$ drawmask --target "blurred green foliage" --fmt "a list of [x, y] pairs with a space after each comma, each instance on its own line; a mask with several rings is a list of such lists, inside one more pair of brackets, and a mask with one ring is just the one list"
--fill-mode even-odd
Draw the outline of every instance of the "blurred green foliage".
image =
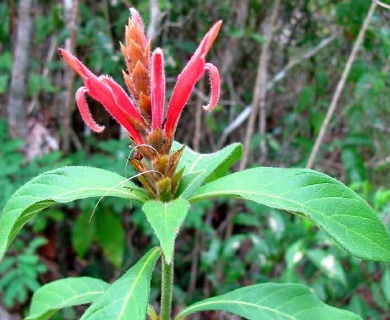
[[4, 306], [11, 307], [18, 303], [25, 303], [28, 298], [28, 294], [36, 290], [41, 286], [37, 279], [40, 274], [47, 272], [47, 267], [40, 261], [36, 250], [47, 242], [43, 237], [37, 237], [27, 244], [20, 240], [17, 240], [14, 245], [15, 252], [15, 256], [9, 257], [3, 260], [0, 265], [0, 292], [2, 292]]
[[[329, 304], [353, 310], [366, 319], [384, 319], [390, 307], [390, 269], [387, 265], [352, 258], [332, 243], [308, 221], [254, 204], [208, 201], [193, 206], [177, 241], [176, 276], [174, 298], [179, 304], [188, 304], [202, 297], [224, 293], [237, 286], [270, 281], [301, 282], [312, 287], [318, 296]], [[269, 71], [270, 79], [291, 60], [304, 54], [337, 29], [341, 32], [337, 40], [311, 58], [294, 67], [284, 79], [276, 83], [268, 94], [267, 137], [256, 134], [252, 137], [251, 163], [256, 163], [259, 156], [259, 141], [265, 138], [269, 146], [267, 166], [304, 166], [332, 97], [336, 85], [370, 4], [368, 0], [294, 0], [282, 2], [275, 39], [272, 44]], [[44, 267], [41, 239], [46, 238], [55, 249], [56, 257], [43, 257], [58, 266], [58, 276], [75, 275], [88, 275], [111, 280], [157, 242], [137, 203], [107, 199], [87, 199], [65, 207], [58, 207], [38, 216], [12, 248], [10, 254], [0, 266], [0, 300], [9, 307], [24, 309], [30, 292], [45, 280], [43, 273], [49, 273]], [[322, 146], [317, 168], [341, 179], [369, 201], [389, 228], [390, 206], [389, 161], [390, 147], [390, 80], [389, 75], [390, 37], [389, 12], [378, 8], [350, 74], [329, 133]], [[160, 1], [161, 23], [158, 36], [152, 45], [164, 47], [169, 95], [176, 77], [205, 32], [214, 21], [225, 20], [216, 45], [207, 58], [222, 70], [223, 83], [220, 107], [212, 114], [203, 115], [200, 147], [202, 151], [212, 151], [226, 128], [252, 102], [259, 52], [264, 39], [261, 26], [273, 3], [268, 1]], [[115, 171], [129, 178], [134, 174], [126, 162], [131, 151], [127, 139], [118, 140], [118, 129], [108, 116], [96, 112], [99, 121], [109, 124], [103, 136], [92, 136], [83, 129], [77, 109], [73, 113], [74, 129], [82, 146], [65, 155], [59, 150], [26, 163], [20, 149], [25, 142], [8, 138], [6, 120], [0, 121], [0, 209], [18, 187], [41, 172], [65, 165], [89, 165]], [[80, 1], [76, 49], [78, 56], [93, 72], [109, 74], [123, 85], [121, 74], [124, 62], [119, 50], [129, 13], [123, 1]], [[62, 130], [62, 120], [58, 115], [60, 96], [66, 89], [60, 80], [64, 67], [56, 55], [46, 64], [46, 52], [52, 38], [60, 47], [69, 35], [61, 1], [39, 2], [36, 11], [34, 42], [28, 87], [29, 98], [38, 93], [39, 104], [31, 116], [49, 113], [56, 117], [56, 126]], [[5, 107], [12, 67], [11, 14], [8, 2], [2, 2], [0, 8], [0, 101]], [[192, 145], [197, 96], [191, 100], [183, 115], [177, 136], [178, 141]], [[131, 2], [142, 14], [147, 26], [150, 20], [149, 0]], [[246, 127], [245, 123], [229, 135], [226, 142], [243, 141]], [[24, 272], [16, 287], [10, 286], [4, 272], [15, 278]], [[49, 77], [42, 76], [42, 67], [49, 68]], [[18, 287], [21, 291], [19, 301], [14, 293]], [[73, 319], [72, 310], [69, 316], [63, 315], [62, 319]], [[76, 79], [75, 88], [81, 85], [81, 79]], [[152, 298], [160, 293], [152, 291]]]

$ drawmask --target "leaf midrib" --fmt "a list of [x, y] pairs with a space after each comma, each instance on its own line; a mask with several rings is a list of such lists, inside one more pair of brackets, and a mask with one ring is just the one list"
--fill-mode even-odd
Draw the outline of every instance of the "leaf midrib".
[[218, 304], [238, 305], [239, 306], [241, 305], [248, 306], [261, 310], [263, 309], [286, 317], [289, 319], [296, 320], [297, 318], [292, 317], [289, 315], [285, 313], [278, 311], [275, 309], [252, 303], [245, 302], [241, 301], [231, 300], [225, 300], [221, 301], [210, 301], [198, 304], [185, 310], [185, 313], [180, 316], [185, 316], [186, 314], [190, 314], [192, 309], [207, 306]]
[[148, 258], [146, 259], [145, 263], [141, 266], [140, 271], [137, 275], [133, 284], [127, 296], [125, 297], [124, 302], [119, 314], [120, 318], [122, 318], [129, 300], [130, 300], [134, 290], [140, 279], [146, 267], [149, 263], [150, 260], [154, 259], [155, 254], [160, 250], [159, 248], [155, 248]]
[[[91, 291], [87, 293], [81, 294], [78, 295], [68, 299], [62, 299], [60, 298], [61, 302], [54, 308], [51, 308], [45, 311], [47, 312], [51, 310], [59, 309], [62, 308], [73, 301], [77, 302], [78, 299], [87, 297], [93, 295], [104, 293], [105, 291], [103, 288], [102, 290], [96, 291]], [[52, 304], [46, 303], [43, 301], [38, 300], [39, 304], [42, 306], [49, 306]], [[35, 312], [35, 314], [29, 315], [29, 318], [38, 315], [45, 314], [41, 312]], [[62, 296], [56, 293], [58, 292], [53, 291], [52, 294], [56, 294], [60, 296], [61, 297]]]
[[[201, 200], [209, 196], [209, 195], [214, 196], [222, 197], [230, 195], [241, 197], [240, 195], [243, 194], [261, 196], [265, 198], [269, 198], [277, 200], [281, 200], [295, 205], [302, 208], [307, 209], [314, 212], [318, 214], [325, 220], [332, 221], [343, 229], [353, 233], [359, 237], [364, 239], [375, 246], [383, 250], [387, 250], [385, 246], [382, 246], [377, 243], [373, 242], [363, 234], [357, 232], [352, 229], [348, 229], [337, 221], [331, 218], [331, 216], [325, 215], [321, 212], [312, 208], [308, 207], [301, 203], [288, 199], [273, 195], [256, 192], [235, 190], [230, 192], [225, 190], [223, 194], [221, 194], [221, 191], [203, 193], [203, 195], [199, 196], [195, 195], [195, 196], [189, 199], [189, 201], [193, 202], [199, 199]], [[278, 207], [283, 210], [287, 209], [280, 207]]]

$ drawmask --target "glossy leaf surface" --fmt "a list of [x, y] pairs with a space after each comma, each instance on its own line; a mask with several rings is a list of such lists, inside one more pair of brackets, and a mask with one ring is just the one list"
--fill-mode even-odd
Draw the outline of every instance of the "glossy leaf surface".
[[103, 293], [109, 286], [109, 284], [101, 280], [87, 277], [80, 277], [78, 278], [68, 278], [55, 281], [45, 285], [37, 290], [33, 296], [31, 305], [29, 315], [25, 320], [44, 320], [48, 319], [59, 310], [68, 307], [92, 303], [94, 301], [103, 294]]
[[78, 167], [74, 166], [57, 169], [41, 174], [24, 185], [14, 193], [5, 206], [3, 211], [0, 215], [0, 260], [1, 260], [7, 247], [27, 221], [40, 211], [56, 203], [65, 203], [76, 200], [91, 197], [106, 197], [110, 196], [135, 200], [140, 202], [144, 202], [149, 198], [143, 191], [133, 183], [115, 173], [97, 168], [87, 167]]
[[[185, 148], [178, 167], [185, 167], [185, 170], [179, 190], [181, 197], [187, 198], [200, 186], [204, 183], [212, 181], [225, 175], [234, 162], [236, 162], [242, 156], [242, 145], [238, 143], [234, 143], [214, 153], [206, 154], [201, 154], [194, 151], [187, 147]], [[176, 150], [180, 149], [181, 145], [176, 141], [173, 148]]]
[[287, 169], [260, 167], [242, 171], [224, 177], [201, 187], [188, 199], [193, 202], [208, 198], [221, 197], [232, 197], [249, 200], [275, 208], [284, 210], [307, 217], [334, 239], [342, 247], [357, 257], [381, 261], [390, 261], [390, 237], [384, 225], [378, 216], [360, 196], [340, 182], [324, 174], [312, 170], [302, 169]]
[[157, 260], [159, 258], [161, 250], [158, 246], [149, 251], [131, 268], [122, 276], [114, 282], [104, 294], [89, 307], [80, 320], [94, 320], [98, 319], [123, 320], [144, 320], [146, 319], [150, 289], [150, 282], [152, 273]]
[[170, 264], [173, 254], [174, 245], [175, 239], [179, 231], [181, 225], [185, 218], [189, 208], [189, 204], [187, 200], [179, 198], [169, 202], [151, 201], [146, 202], [142, 208], [148, 220], [155, 232], [159, 240], [167, 263]]
[[337, 281], [344, 286], [348, 285], [347, 284], [347, 279], [342, 265], [340, 261], [333, 254], [325, 252], [324, 250], [310, 250], [305, 253], [311, 261], [315, 265], [330, 279]]
[[320, 301], [312, 292], [309, 288], [298, 284], [284, 284], [268, 283], [266, 284], [254, 285], [235, 290], [226, 294], [204, 300], [194, 304], [184, 309], [175, 319], [181, 320], [192, 313], [209, 310], [220, 310], [229, 312], [240, 316], [250, 320], [257, 320], [261, 319], [268, 320], [306, 320], [310, 319], [321, 320], [332, 320], [336, 319], [351, 320], [361, 320], [360, 317], [348, 311], [334, 308], [327, 305]]

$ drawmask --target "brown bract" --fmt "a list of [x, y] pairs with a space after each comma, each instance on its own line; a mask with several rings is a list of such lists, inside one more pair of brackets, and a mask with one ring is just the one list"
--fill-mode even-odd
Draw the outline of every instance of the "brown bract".
[[127, 72], [123, 71], [124, 80], [140, 111], [145, 120], [150, 124], [151, 118], [151, 113], [150, 86], [151, 82], [150, 75], [150, 63], [151, 59], [150, 46], [151, 46], [150, 41], [145, 36], [143, 24], [138, 12], [134, 9], [131, 9], [131, 16], [125, 30], [125, 45], [120, 44], [122, 52], [125, 58], [127, 68]]

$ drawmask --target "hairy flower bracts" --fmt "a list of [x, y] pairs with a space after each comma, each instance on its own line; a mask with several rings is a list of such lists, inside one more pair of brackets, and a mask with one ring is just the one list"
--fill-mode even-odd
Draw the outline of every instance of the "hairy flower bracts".
[[170, 154], [175, 131], [182, 111], [195, 85], [208, 70], [210, 76], [211, 94], [209, 105], [203, 107], [209, 111], [216, 107], [220, 91], [220, 77], [217, 69], [212, 63], [206, 63], [205, 58], [217, 36], [222, 22], [217, 22], [204, 37], [192, 57], [177, 78], [169, 104], [165, 108], [165, 81], [163, 52], [159, 47], [151, 53], [151, 45], [144, 32], [144, 25], [138, 12], [134, 9], [130, 9], [131, 17], [125, 32], [125, 44], [121, 44], [121, 49], [126, 61], [127, 71], [123, 71], [124, 80], [131, 96], [110, 77], [105, 75], [96, 76], [78, 60], [75, 56], [63, 49], [59, 49], [61, 55], [71, 68], [80, 75], [85, 85], [76, 91], [76, 101], [83, 120], [94, 132], [101, 132], [105, 128], [95, 122], [88, 108], [86, 100], [86, 94], [101, 103], [105, 108], [127, 131], [136, 149], [135, 157], [129, 160], [140, 174], [138, 179], [154, 198], [162, 200], [168, 200], [174, 197], [180, 182], [182, 171], [176, 171], [183, 149]]

